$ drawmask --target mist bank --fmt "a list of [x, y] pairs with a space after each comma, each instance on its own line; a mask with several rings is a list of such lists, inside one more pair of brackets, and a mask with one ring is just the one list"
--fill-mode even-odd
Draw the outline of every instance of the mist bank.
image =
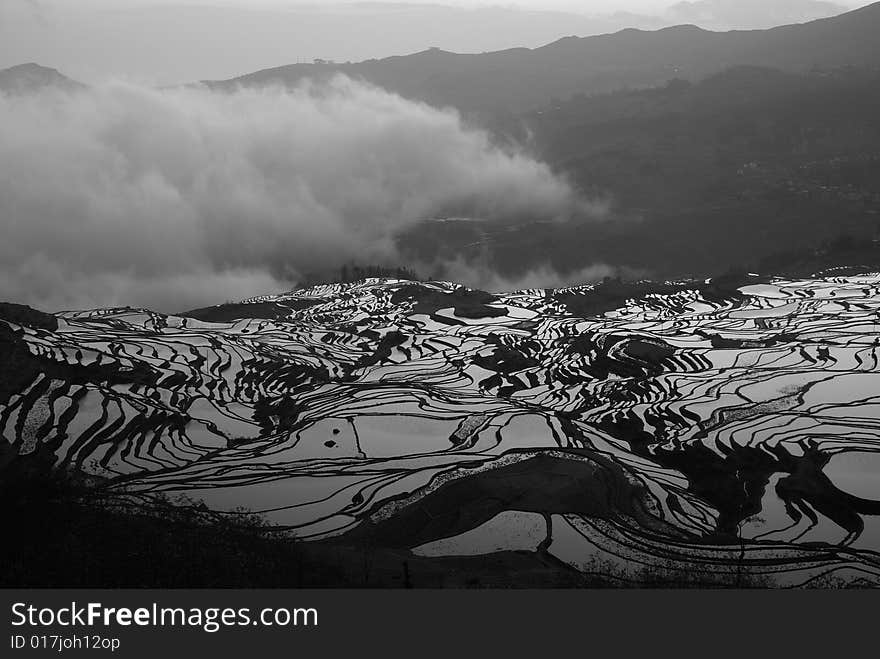
[[127, 304], [172, 311], [291, 288], [305, 272], [329, 271], [347, 263], [398, 263], [395, 235], [425, 219], [450, 215], [477, 218], [490, 222], [565, 221], [594, 217], [603, 209], [584, 200], [566, 179], [520, 149], [494, 144], [488, 133], [465, 124], [456, 112], [410, 101], [378, 88], [339, 76], [318, 85], [307, 81], [293, 89], [240, 89], [227, 93], [198, 88], [160, 90], [124, 82], [112, 82], [71, 92], [45, 89], [37, 93], [0, 98], [0, 226], [6, 239], [0, 244], [0, 297], [50, 310]]

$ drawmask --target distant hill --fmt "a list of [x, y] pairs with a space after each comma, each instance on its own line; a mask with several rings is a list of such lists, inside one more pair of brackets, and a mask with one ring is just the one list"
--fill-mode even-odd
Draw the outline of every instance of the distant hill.
[[836, 252], [840, 262], [880, 263], [880, 75], [880, 71], [849, 70], [795, 74], [767, 68], [746, 66], [727, 70], [696, 83], [676, 79], [661, 87], [574, 98], [513, 119], [507, 132], [527, 125], [529, 143], [537, 156], [568, 177], [587, 197], [610, 199], [613, 221], [583, 224], [528, 224], [516, 226], [454, 226], [447, 222], [415, 227], [399, 240], [404, 250], [425, 261], [437, 253], [451, 253], [488, 262], [491, 267], [512, 279], [527, 268], [549, 262], [562, 272], [574, 272], [590, 263], [602, 263], [670, 278], [689, 274], [710, 275], [731, 268], [778, 272], [794, 263], [814, 263], [816, 271], [830, 266], [822, 253], [829, 242], [848, 235], [855, 248]]
[[734, 66], [751, 65], [771, 67], [790, 72], [803, 72], [817, 67], [832, 68], [847, 66], [880, 68], [880, 50], [877, 46], [877, 35], [880, 30], [880, 2], [869, 6], [831, 18], [766, 30], [711, 32], [688, 24], [650, 32], [630, 28], [613, 34], [589, 37], [567, 37], [537, 49], [518, 48], [482, 54], [459, 54], [433, 49], [409, 55], [350, 64], [320, 63], [289, 65], [263, 70], [226, 81], [207, 81], [214, 88], [276, 84], [294, 85], [306, 78], [324, 78], [341, 72], [407, 96], [441, 106], [450, 105], [463, 111], [497, 115], [538, 109], [554, 98], [565, 99], [579, 93], [595, 94], [627, 87], [646, 87], [664, 83], [673, 77], [696, 80]]
[[[665, 12], [642, 13], [613, 11], [611, 2], [567, 2], [570, 11], [551, 10], [548, 3], [495, 2], [463, 3], [456, 0], [437, 0], [431, 3], [413, 2], [306, 1], [270, 2], [194, 2], [187, 0], [143, 2], [0, 0], [0, 68], [23, 61], [56, 62], [75, 75], [153, 80], [165, 86], [201, 79], [224, 79], [284, 63], [310, 62], [315, 58], [352, 62], [417, 52], [431, 45], [457, 53], [482, 53], [516, 47], [534, 48], [571, 35], [583, 37], [616, 32], [625, 28], [653, 30], [680, 24], [693, 24], [711, 30], [762, 29], [826, 17], [848, 11], [833, 2], [810, 0], [706, 0], [682, 3]], [[52, 26], [50, 31], [34, 7], [39, 3]], [[671, 5], [679, 0], [654, 1], [658, 4]], [[193, 35], [198, 35], [198, 46], [193, 48]], [[72, 44], [88, 44], [80, 49]]]
[[17, 94], [34, 92], [44, 88], [51, 87], [67, 90], [75, 90], [85, 86], [65, 76], [52, 68], [45, 67], [35, 63], [27, 63], [0, 70], [0, 92]]

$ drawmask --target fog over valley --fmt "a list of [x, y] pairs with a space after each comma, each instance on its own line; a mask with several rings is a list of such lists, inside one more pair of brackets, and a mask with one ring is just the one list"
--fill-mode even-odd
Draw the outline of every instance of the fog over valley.
[[347, 262], [397, 263], [394, 234], [425, 219], [452, 215], [511, 223], [533, 220], [563, 221], [597, 215], [602, 210], [581, 198], [566, 179], [523, 152], [494, 145], [486, 132], [464, 125], [455, 111], [436, 109], [340, 76], [326, 83], [293, 89], [240, 90], [229, 94], [201, 89], [157, 90], [128, 83], [109, 83], [68, 92], [47, 88], [36, 93], [0, 97], [0, 224], [6, 237], [0, 247], [0, 296], [51, 309], [127, 303], [173, 311], [211, 303], [219, 294], [236, 299], [292, 287], [305, 272], [332, 272]]
[[[0, 296], [51, 309], [130, 304], [172, 311], [272, 292], [339, 275], [343, 267], [379, 266], [496, 290], [575, 284], [614, 278], [709, 276], [731, 269], [808, 270], [844, 247], [861, 259], [877, 231], [873, 205], [878, 197], [876, 111], [880, 4], [839, 16], [770, 30], [715, 33], [688, 26], [564, 39], [536, 48], [467, 55], [436, 49], [377, 60], [298, 64], [279, 51], [275, 67], [206, 83], [163, 86], [103, 75], [80, 80], [71, 70], [23, 63], [0, 73], [0, 224], [8, 237], [0, 248]], [[484, 11], [417, 6], [337, 5], [308, 11], [360, 31], [364, 25], [344, 18], [352, 11], [413, 18], [409, 11]], [[55, 11], [74, 11], [68, 4], [4, 3], [4, 18], [22, 16], [51, 33]], [[813, 12], [815, 3], [784, 1], [773, 6]], [[731, 8], [722, 0], [693, 4], [701, 11]], [[163, 57], [199, 68], [200, 36], [193, 58]], [[493, 10], [493, 16], [521, 16], [521, 10]], [[248, 35], [247, 25], [229, 23], [229, 28]], [[231, 55], [253, 40], [236, 40]], [[4, 40], [4, 58], [17, 45]], [[75, 50], [89, 54], [87, 38]]]

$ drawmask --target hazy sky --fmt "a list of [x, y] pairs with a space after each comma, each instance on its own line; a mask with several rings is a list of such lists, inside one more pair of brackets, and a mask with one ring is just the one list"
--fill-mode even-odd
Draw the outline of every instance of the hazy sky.
[[[674, 4], [675, 0], [393, 0], [390, 4], [439, 4], [464, 7], [513, 7], [546, 10], [557, 10], [581, 12], [599, 12], [656, 10]], [[117, 7], [136, 7], [166, 5], [231, 6], [256, 8], [263, 7], [296, 7], [308, 5], [319, 6], [352, 4], [352, 0], [265, 0], [21, 0], [21, 2], [34, 5], [51, 5]], [[16, 0], [0, 0], [0, 2], [13, 2]]]
[[[535, 47], [571, 34], [593, 34], [621, 29], [625, 24], [596, 24], [586, 17], [572, 17], [548, 10], [552, 8], [599, 14], [624, 5], [597, 0], [575, 3], [571, 0], [482, 2], [478, 0], [444, 0], [440, 3], [409, 0], [384, 5], [327, 0], [311, 3], [294, 0], [0, 0], [0, 69], [31, 60], [90, 83], [118, 76], [156, 84], [177, 84], [202, 79], [227, 78], [268, 67], [318, 58], [351, 61], [415, 52], [433, 46], [464, 52], [502, 49], [517, 46]], [[665, 0], [627, 0], [625, 7], [635, 9], [662, 4]], [[462, 17], [461, 8], [491, 7], [509, 11], [480, 12]], [[528, 6], [542, 11], [540, 16], [510, 9]]]
[[[507, 7], [592, 13], [597, 12], [607, 13], [617, 11], [657, 11], [674, 4], [680, 0], [386, 0], [385, 4], [404, 4], [441, 5], [467, 7]], [[274, 7], [323, 6], [345, 4], [353, 4], [352, 0], [143, 0], [20, 0], [29, 4], [50, 4], [76, 6], [107, 6], [120, 7], [170, 5], [231, 6], [244, 7]], [[837, 0], [837, 4], [848, 6], [861, 6], [870, 3], [857, 0]], [[1, 0], [7, 2], [16, 0]]]
[[[411, 0], [370, 4], [331, 0], [307, 3], [301, 0], [0, 0], [0, 68], [31, 61], [55, 68], [86, 83], [121, 77], [153, 84], [175, 84], [204, 79], [223, 79], [270, 67], [318, 58], [340, 61], [357, 61], [415, 52], [434, 46], [457, 52], [480, 52], [521, 46], [534, 48], [570, 35], [584, 36], [612, 32], [628, 27], [656, 29], [682, 20], [659, 15], [677, 0]], [[771, 12], [767, 9], [783, 0], [746, 0], [752, 16], [752, 25], [702, 25], [714, 29], [761, 27]], [[838, 0], [838, 4], [853, 6], [867, 3], [856, 0]], [[640, 17], [613, 17], [614, 12], [632, 12]], [[462, 12], [461, 7], [483, 10]], [[788, 5], [799, 0], [784, 0]]]

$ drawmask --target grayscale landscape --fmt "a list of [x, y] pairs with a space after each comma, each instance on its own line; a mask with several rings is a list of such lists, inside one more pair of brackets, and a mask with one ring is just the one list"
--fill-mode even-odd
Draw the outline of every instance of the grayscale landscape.
[[[703, 0], [683, 3], [596, 3], [595, 7], [397, 4], [117, 6], [16, 2], [0, 7], [0, 17], [26, 31], [0, 49], [0, 163], [0, 499], [15, 539], [0, 550], [4, 586], [165, 587], [863, 588], [880, 586], [880, 16], [880, 3], [857, 7], [805, 0], [753, 3]], [[135, 24], [157, 31], [175, 17], [164, 59], [137, 44], [109, 46]], [[193, 20], [221, 41], [183, 38]], [[309, 52], [299, 61], [272, 39]], [[190, 60], [175, 51], [178, 38], [195, 52]], [[69, 40], [94, 33], [94, 50]]]

